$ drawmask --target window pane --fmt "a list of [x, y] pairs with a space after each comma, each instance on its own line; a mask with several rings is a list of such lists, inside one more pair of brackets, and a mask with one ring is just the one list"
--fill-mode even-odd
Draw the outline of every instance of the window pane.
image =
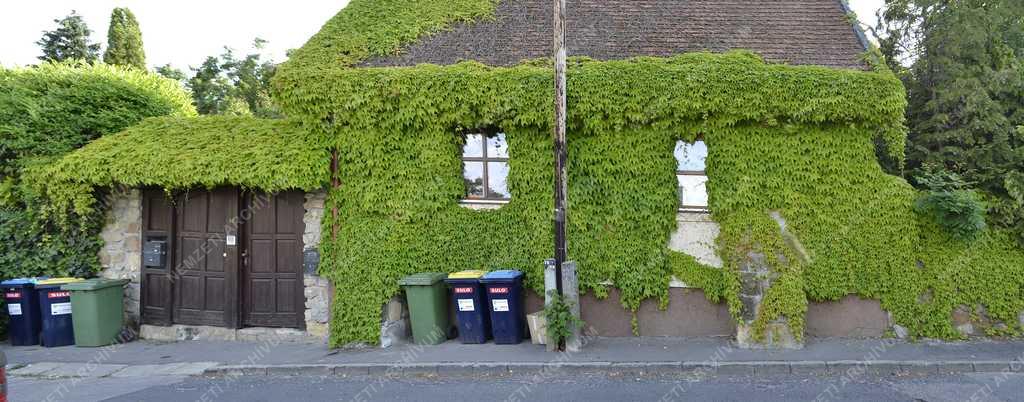
[[699, 175], [677, 175], [679, 186], [679, 194], [681, 206], [688, 207], [708, 207], [708, 198], [706, 188], [707, 176]]
[[470, 134], [465, 136], [466, 140], [463, 151], [463, 157], [483, 157], [483, 136], [480, 134]]
[[674, 153], [678, 164], [677, 170], [684, 171], [704, 171], [707, 154], [707, 148], [704, 141], [697, 141], [692, 144], [678, 141]]
[[466, 193], [467, 197], [481, 198], [484, 197], [483, 164], [483, 162], [464, 162], [464, 179], [466, 187]]
[[488, 162], [488, 189], [490, 198], [510, 198], [510, 194], [508, 190], [507, 179], [509, 171], [509, 167], [507, 162]]
[[506, 142], [504, 133], [499, 133], [493, 136], [487, 137], [487, 157], [508, 158], [509, 156], [508, 147]]

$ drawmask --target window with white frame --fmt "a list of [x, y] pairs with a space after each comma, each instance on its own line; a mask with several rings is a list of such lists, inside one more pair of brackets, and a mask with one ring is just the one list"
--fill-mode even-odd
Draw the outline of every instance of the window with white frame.
[[466, 134], [462, 155], [464, 180], [466, 189], [465, 198], [466, 202], [478, 201], [483, 202], [506, 202], [510, 200], [511, 195], [508, 189], [507, 180], [509, 173], [509, 152], [504, 133], [500, 132], [480, 133]]
[[708, 151], [705, 143], [701, 138], [691, 143], [681, 141], [677, 142], [674, 153], [677, 163], [678, 192], [680, 203], [680, 209], [697, 210], [708, 210], [708, 197], [706, 189], [706, 184], [708, 180], [705, 169], [705, 163]]

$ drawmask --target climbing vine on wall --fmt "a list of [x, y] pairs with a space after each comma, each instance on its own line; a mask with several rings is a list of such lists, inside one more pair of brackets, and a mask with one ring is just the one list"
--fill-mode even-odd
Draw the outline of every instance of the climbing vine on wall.
[[[912, 211], [914, 192], [903, 180], [883, 173], [873, 153], [873, 138], [883, 138], [893, 161], [903, 160], [905, 99], [901, 85], [888, 73], [768, 65], [752, 54], [736, 52], [723, 55], [700, 54], [606, 62], [574, 59], [569, 71], [570, 257], [580, 262], [580, 285], [603, 296], [607, 281], [620, 289], [625, 307], [635, 309], [643, 298], [655, 297], [666, 303], [667, 283], [671, 274], [702, 288], [711, 301], [726, 300], [734, 317], [740, 314], [738, 269], [755, 254], [762, 254], [776, 278], [754, 323], [755, 331], [783, 315], [799, 335], [808, 300], [833, 300], [850, 293], [876, 298], [917, 336], [953, 336], [948, 317], [953, 302], [994, 304], [1000, 320], [1019, 310], [1023, 281], [1015, 274], [1022, 254], [995, 231], [972, 247], [942, 243], [944, 233], [922, 222]], [[406, 43], [456, 22], [491, 16], [493, 0], [455, 2], [442, 5], [410, 4], [407, 14], [391, 16], [392, 1], [355, 2], [333, 20], [283, 67], [274, 84], [278, 99], [289, 114], [302, 120], [342, 156], [341, 186], [328, 199], [341, 215], [325, 221], [325, 228], [342, 228], [336, 241], [325, 241], [323, 274], [340, 284], [334, 306], [332, 342], [376, 341], [379, 304], [397, 292], [396, 279], [413, 271], [508, 267], [526, 270], [531, 287], [540, 290], [540, 262], [550, 254], [550, 69], [543, 59], [508, 68], [491, 68], [470, 62], [452, 66], [423, 65], [409, 68], [351, 68], [367, 57], [390, 55]], [[727, 267], [719, 271], [666, 248], [676, 208], [673, 148], [675, 140], [690, 140], [702, 133], [710, 148], [708, 168], [711, 211], [723, 228], [716, 247]], [[497, 127], [507, 132], [512, 155], [509, 182], [513, 201], [497, 211], [470, 211], [455, 204], [462, 194], [458, 128]], [[956, 271], [974, 285], [1001, 279], [1005, 298], [977, 286], [969, 292], [933, 285], [959, 264], [990, 267]], [[382, 35], [384, 25], [347, 29], [381, 19], [409, 17], [402, 35]], [[917, 303], [922, 294], [930, 294], [930, 304]], [[987, 253], [967, 252], [983, 244]]]
[[[828, 145], [866, 152], [868, 160], [833, 172], [838, 177], [871, 168], [883, 186], [899, 182], [883, 174], [873, 159], [872, 137], [899, 138], [903, 101], [898, 82], [884, 74], [764, 64], [757, 56], [740, 52], [723, 55], [694, 54], [671, 58], [602, 62], [576, 59], [570, 72], [570, 257], [580, 262], [581, 285], [603, 297], [608, 282], [619, 288], [625, 308], [636, 309], [643, 299], [654, 297], [667, 304], [668, 281], [673, 274], [707, 288], [709, 298], [728, 300], [735, 315], [739, 312], [735, 271], [742, 258], [729, 258], [726, 273], [698, 265], [666, 248], [668, 236], [675, 229], [676, 193], [674, 143], [703, 134], [713, 150], [707, 172], [723, 192], [711, 192], [714, 217], [724, 225], [721, 249], [786, 247], [766, 211], [774, 205], [781, 209], [801, 202], [777, 191], [789, 182], [787, 166], [795, 165], [803, 172], [831, 172], [830, 158], [798, 153], [815, 146], [831, 157]], [[333, 342], [374, 341], [378, 335], [379, 304], [398, 291], [397, 278], [416, 271], [506, 267], [524, 270], [535, 290], [541, 290], [541, 262], [550, 255], [551, 152], [548, 128], [550, 73], [540, 62], [509, 68], [491, 68], [473, 62], [444, 67], [427, 65], [411, 68], [340, 69], [318, 89], [303, 88], [302, 97], [315, 97], [320, 103], [282, 102], [339, 151], [342, 186], [332, 193], [328, 204], [339, 209], [339, 218], [325, 221], [325, 234], [335, 225], [341, 229], [335, 242], [324, 242], [322, 273], [343, 286], [335, 296]], [[506, 131], [511, 154], [509, 185], [514, 200], [497, 211], [471, 211], [456, 205], [463, 192], [459, 128], [498, 127]], [[774, 264], [793, 271], [769, 299], [766, 313], [790, 316], [798, 327], [806, 304], [803, 288], [803, 272], [789, 264]], [[777, 165], [781, 168], [762, 183], [760, 169]], [[814, 175], [803, 185], [836, 185]], [[773, 139], [788, 155], [765, 150]], [[742, 146], [759, 150], [734, 154]], [[797, 148], [785, 141], [803, 141]], [[731, 169], [740, 177], [721, 173]]]
[[35, 173], [43, 177], [34, 181], [47, 184], [44, 188], [50, 201], [50, 208], [59, 211], [71, 209], [80, 214], [90, 213], [95, 202], [90, 190], [93, 186], [110, 187], [117, 185], [132, 187], [158, 186], [169, 190], [230, 185], [273, 192], [289, 189], [318, 189], [327, 182], [330, 164], [328, 150], [317, 143], [296, 121], [229, 116], [206, 116], [193, 118], [171, 117], [150, 118], [121, 132], [103, 137]]
[[[750, 53], [736, 52], [600, 62], [574, 58], [569, 69], [569, 143], [570, 257], [579, 262], [581, 287], [602, 296], [610, 283], [619, 289], [624, 308], [636, 309], [645, 298], [658, 298], [664, 307], [671, 275], [702, 289], [711, 301], [728, 301], [733, 316], [740, 316], [739, 270], [758, 255], [776, 277], [753, 324], [755, 331], [783, 316], [799, 335], [808, 300], [833, 300], [851, 293], [876, 299], [916, 336], [954, 337], [948, 316], [956, 304], [984, 304], [992, 316], [1007, 323], [1007, 334], [1019, 330], [1011, 318], [1024, 308], [1024, 256], [1001, 231], [987, 232], [967, 246], [913, 213], [914, 192], [902, 179], [884, 174], [875, 158], [873, 139], [884, 138], [890, 158], [903, 160], [905, 95], [900, 82], [888, 73], [771, 65]], [[320, 272], [336, 285], [330, 343], [377, 342], [381, 304], [398, 292], [397, 279], [413, 272], [511, 268], [526, 271], [528, 286], [541, 291], [541, 262], [551, 254], [551, 74], [548, 61], [538, 60], [507, 68], [493, 68], [472, 62], [399, 68], [353, 68], [368, 57], [393, 54], [404, 44], [458, 22], [490, 17], [495, 0], [423, 1], [355, 0], [280, 68], [274, 82], [275, 97], [312, 146], [339, 154], [338, 186], [330, 189], [325, 220]], [[701, 135], [708, 144], [709, 197], [713, 218], [722, 226], [716, 249], [726, 268], [717, 270], [666, 248], [677, 208], [674, 143]], [[463, 194], [460, 131], [487, 127], [505, 131], [511, 154], [508, 183], [513, 201], [495, 211], [474, 211], [456, 204]], [[104, 185], [121, 177], [158, 185], [169, 178], [98, 174]]]

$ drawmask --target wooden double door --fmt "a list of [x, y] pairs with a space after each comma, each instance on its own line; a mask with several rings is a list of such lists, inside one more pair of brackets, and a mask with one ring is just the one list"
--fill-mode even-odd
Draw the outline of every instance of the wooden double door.
[[294, 191], [271, 194], [245, 192], [235, 188], [221, 188], [209, 191], [188, 191], [169, 197], [161, 190], [145, 191], [143, 198], [143, 248], [163, 247], [167, 255], [162, 265], [144, 261], [142, 271], [142, 318], [145, 323], [157, 325], [181, 324], [218, 326], [232, 328], [251, 326], [304, 328], [303, 268], [302, 263], [303, 193]]

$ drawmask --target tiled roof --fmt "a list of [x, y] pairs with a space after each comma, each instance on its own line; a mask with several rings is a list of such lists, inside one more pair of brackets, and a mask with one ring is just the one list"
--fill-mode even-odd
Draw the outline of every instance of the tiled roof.
[[[567, 43], [570, 56], [587, 56], [597, 59], [619, 59], [642, 55], [663, 56], [696, 51], [719, 52], [736, 49], [752, 50], [772, 62], [860, 69], [867, 68], [858, 58], [865, 49], [853, 26], [847, 21], [846, 10], [841, 0], [568, 0]], [[402, 66], [422, 63], [451, 64], [464, 60], [475, 60], [489, 65], [506, 66], [528, 59], [551, 57], [553, 0], [503, 0], [497, 7], [495, 19], [455, 25], [449, 30], [424, 38], [408, 47], [396, 56], [367, 60], [363, 66]]]

